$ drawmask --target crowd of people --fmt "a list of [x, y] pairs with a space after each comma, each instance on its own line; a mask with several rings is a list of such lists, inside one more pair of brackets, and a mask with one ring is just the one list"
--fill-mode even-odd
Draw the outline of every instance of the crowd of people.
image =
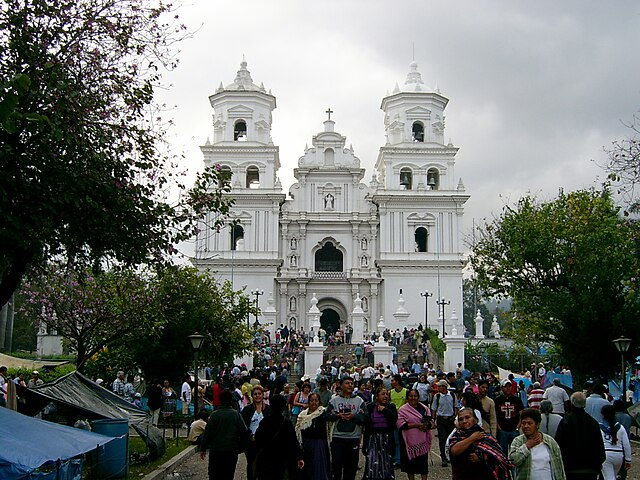
[[321, 367], [314, 378], [304, 378], [294, 385], [287, 382], [288, 370], [278, 365], [233, 373], [237, 367], [221, 369], [216, 376], [217, 392], [212, 400], [214, 409], [206, 424], [200, 418], [202, 435], [197, 440], [203, 459], [208, 450], [211, 478], [232, 478], [239, 454], [246, 455], [248, 480], [282, 479], [286, 470], [289, 478], [320, 480], [354, 480], [358, 474], [359, 455], [363, 455], [362, 479], [395, 479], [398, 471], [405, 471], [410, 480], [426, 480], [429, 472], [429, 456], [436, 432], [442, 468], [451, 468], [452, 479], [597, 479], [614, 480], [631, 466], [630, 431], [632, 419], [621, 400], [611, 401], [601, 385], [587, 385], [587, 392], [577, 391], [570, 396], [558, 380], [543, 390], [539, 375], [522, 396], [519, 379], [511, 377], [500, 381], [490, 372], [469, 372], [461, 366], [454, 372], [442, 372], [427, 363], [416, 376], [406, 365], [394, 374], [388, 367], [350, 364], [335, 356]]
[[[249, 371], [244, 364], [206, 369], [208, 380], [195, 383], [189, 374], [175, 391], [168, 380], [151, 382], [145, 396], [155, 426], [161, 415], [175, 412], [178, 399], [182, 402], [182, 413], [188, 415], [195, 387], [201, 402], [190, 428], [189, 439], [198, 445], [203, 459], [208, 451], [210, 478], [233, 479], [239, 455], [246, 455], [248, 480], [292, 479], [325, 480], [355, 480], [362, 454], [362, 480], [393, 480], [401, 470], [412, 480], [426, 480], [434, 462], [429, 457], [436, 435], [441, 467], [450, 469], [453, 480], [480, 479], [506, 480], [555, 479], [623, 480], [631, 464], [631, 430], [634, 420], [627, 412], [627, 400], [633, 399], [633, 391], [614, 401], [603, 384], [589, 382], [584, 389], [571, 392], [556, 375], [549, 384], [547, 371], [570, 374], [569, 368], [534, 364], [519, 377], [510, 374], [502, 380], [489, 371], [472, 372], [461, 366], [449, 373], [427, 362], [420, 363], [415, 356], [384, 366], [371, 363], [364, 345], [357, 345], [349, 359], [335, 354], [311, 376], [290, 383], [290, 372], [302, 372], [298, 357], [305, 340], [302, 332], [280, 332], [274, 345], [265, 338], [255, 339], [260, 351], [258, 365]], [[120, 371], [109, 388], [125, 400], [142, 407], [131, 377]], [[7, 381], [25, 383], [24, 378], [5, 379], [6, 369], [0, 368], [0, 388], [6, 389]], [[30, 384], [43, 383], [34, 371]], [[417, 340], [410, 334], [407, 341]]]

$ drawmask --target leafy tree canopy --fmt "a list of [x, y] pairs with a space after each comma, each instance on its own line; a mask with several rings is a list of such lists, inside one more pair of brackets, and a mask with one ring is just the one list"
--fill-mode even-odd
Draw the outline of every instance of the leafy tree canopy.
[[200, 365], [216, 365], [228, 362], [241, 355], [251, 346], [252, 330], [247, 325], [247, 318], [257, 313], [251, 300], [243, 291], [234, 291], [229, 281], [220, 285], [210, 273], [200, 273], [192, 267], [164, 267], [150, 280], [149, 289], [152, 293], [153, 314], [155, 330], [141, 332], [138, 328], [120, 336], [119, 341], [94, 357], [87, 367], [88, 371], [95, 376], [108, 376], [108, 370], [142, 371], [148, 380], [168, 378], [173, 381], [179, 380], [188, 371], [193, 369], [193, 353], [188, 336], [197, 332], [205, 336], [205, 341], [199, 353]]
[[[210, 215], [214, 228], [220, 225], [229, 206], [222, 170], [211, 168], [200, 175], [191, 191], [185, 191], [178, 166], [179, 158], [169, 155], [165, 141], [165, 127], [154, 102], [154, 89], [160, 84], [162, 69], [177, 66], [172, 49], [185, 33], [170, 5], [155, 0], [5, 0], [0, 10], [0, 204], [3, 227], [0, 232], [0, 306], [6, 302], [28, 269], [62, 254], [71, 259], [81, 255], [93, 259], [112, 258], [128, 266], [158, 260], [175, 251], [173, 245], [193, 236], [205, 211], [224, 215]], [[171, 185], [183, 190], [177, 201], [168, 200]]]
[[161, 377], [177, 380], [193, 367], [193, 354], [188, 336], [197, 332], [206, 336], [199, 356], [203, 364], [216, 365], [240, 355], [251, 346], [252, 331], [247, 325], [247, 318], [256, 313], [250, 298], [241, 291], [234, 291], [228, 281], [220, 286], [212, 275], [198, 272], [195, 268], [183, 266], [163, 266], [153, 271], [138, 272], [129, 268], [95, 272], [84, 267], [51, 264], [47, 274], [25, 284], [21, 292], [28, 302], [21, 309], [32, 314], [33, 323], [41, 322], [65, 337], [71, 351], [77, 356], [77, 369], [95, 377], [112, 378], [119, 368], [133, 373], [141, 370], [148, 379]]
[[546, 341], [556, 344], [573, 371], [587, 375], [606, 375], [616, 370], [619, 363], [619, 355], [610, 341], [624, 334], [637, 340], [640, 331], [636, 316], [638, 312], [638, 258], [637, 225], [620, 217], [609, 191], [587, 191], [583, 190], [565, 194], [561, 192], [556, 200], [541, 202], [530, 196], [523, 197], [514, 207], [507, 206], [497, 219], [480, 227], [481, 239], [474, 247], [471, 261], [479, 286], [489, 296], [510, 296], [513, 300], [513, 311], [519, 320], [518, 329], [534, 330], [536, 341]]
[[[161, 326], [159, 317], [155, 316], [152, 308], [154, 297], [144, 277], [130, 269], [121, 269], [95, 272], [81, 265], [50, 263], [42, 274], [23, 284], [21, 295], [27, 300], [21, 311], [32, 313], [33, 328], [38, 328], [40, 322], [64, 337], [69, 347], [76, 356], [76, 366], [79, 371], [83, 371], [87, 361], [101, 350], [119, 344], [124, 336], [130, 334], [142, 335], [151, 334]], [[39, 314], [33, 315], [34, 311], [40, 310]]]

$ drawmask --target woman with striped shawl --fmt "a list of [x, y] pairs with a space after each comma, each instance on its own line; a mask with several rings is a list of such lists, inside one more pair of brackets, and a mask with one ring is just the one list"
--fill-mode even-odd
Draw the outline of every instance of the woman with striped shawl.
[[469, 408], [462, 408], [458, 414], [458, 428], [452, 435], [449, 442], [453, 480], [510, 480], [512, 466], [494, 437], [486, 433], [479, 425], [474, 411]]

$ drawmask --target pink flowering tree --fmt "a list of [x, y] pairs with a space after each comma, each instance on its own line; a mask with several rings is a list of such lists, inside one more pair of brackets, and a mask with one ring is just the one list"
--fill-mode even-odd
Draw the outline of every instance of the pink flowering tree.
[[177, 67], [174, 46], [187, 35], [172, 6], [160, 0], [5, 0], [0, 8], [0, 192], [0, 215], [4, 223], [0, 234], [0, 306], [8, 300], [30, 268], [45, 265], [49, 259], [64, 257], [74, 260], [81, 257], [98, 263], [108, 259], [127, 266], [163, 261], [175, 251], [174, 245], [193, 236], [206, 212], [214, 212], [212, 228], [219, 227], [230, 204], [223, 170], [212, 168], [202, 172], [191, 189], [186, 188], [179, 155], [172, 154], [165, 139], [169, 123], [159, 114], [168, 107], [154, 103], [154, 92], [161, 84], [163, 71]]
[[24, 284], [21, 293], [25, 299], [24, 308], [31, 312], [38, 312], [31, 317], [38, 328], [44, 326], [49, 330], [63, 336], [70, 351], [76, 355], [76, 366], [79, 371], [83, 371], [87, 361], [101, 351], [118, 345], [129, 335], [153, 334], [162, 324], [162, 319], [154, 315], [153, 308], [154, 300], [146, 279], [138, 273], [130, 269], [93, 272], [88, 268], [80, 266], [71, 266], [51, 263], [43, 274]]

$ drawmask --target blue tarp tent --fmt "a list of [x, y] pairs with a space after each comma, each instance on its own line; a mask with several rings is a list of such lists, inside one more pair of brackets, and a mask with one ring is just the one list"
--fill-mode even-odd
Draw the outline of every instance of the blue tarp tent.
[[[93, 450], [114, 440], [114, 438], [75, 428], [65, 426], [26, 416], [5, 408], [0, 408], [0, 478], [4, 480], [62, 478], [76, 478], [76, 471], [81, 467], [81, 463], [75, 467], [65, 464], [67, 460]], [[62, 468], [68, 471], [66, 476], [56, 477], [55, 468], [50, 477], [45, 474], [33, 474], [34, 470], [49, 463], [55, 464], [59, 459], [63, 463]]]

